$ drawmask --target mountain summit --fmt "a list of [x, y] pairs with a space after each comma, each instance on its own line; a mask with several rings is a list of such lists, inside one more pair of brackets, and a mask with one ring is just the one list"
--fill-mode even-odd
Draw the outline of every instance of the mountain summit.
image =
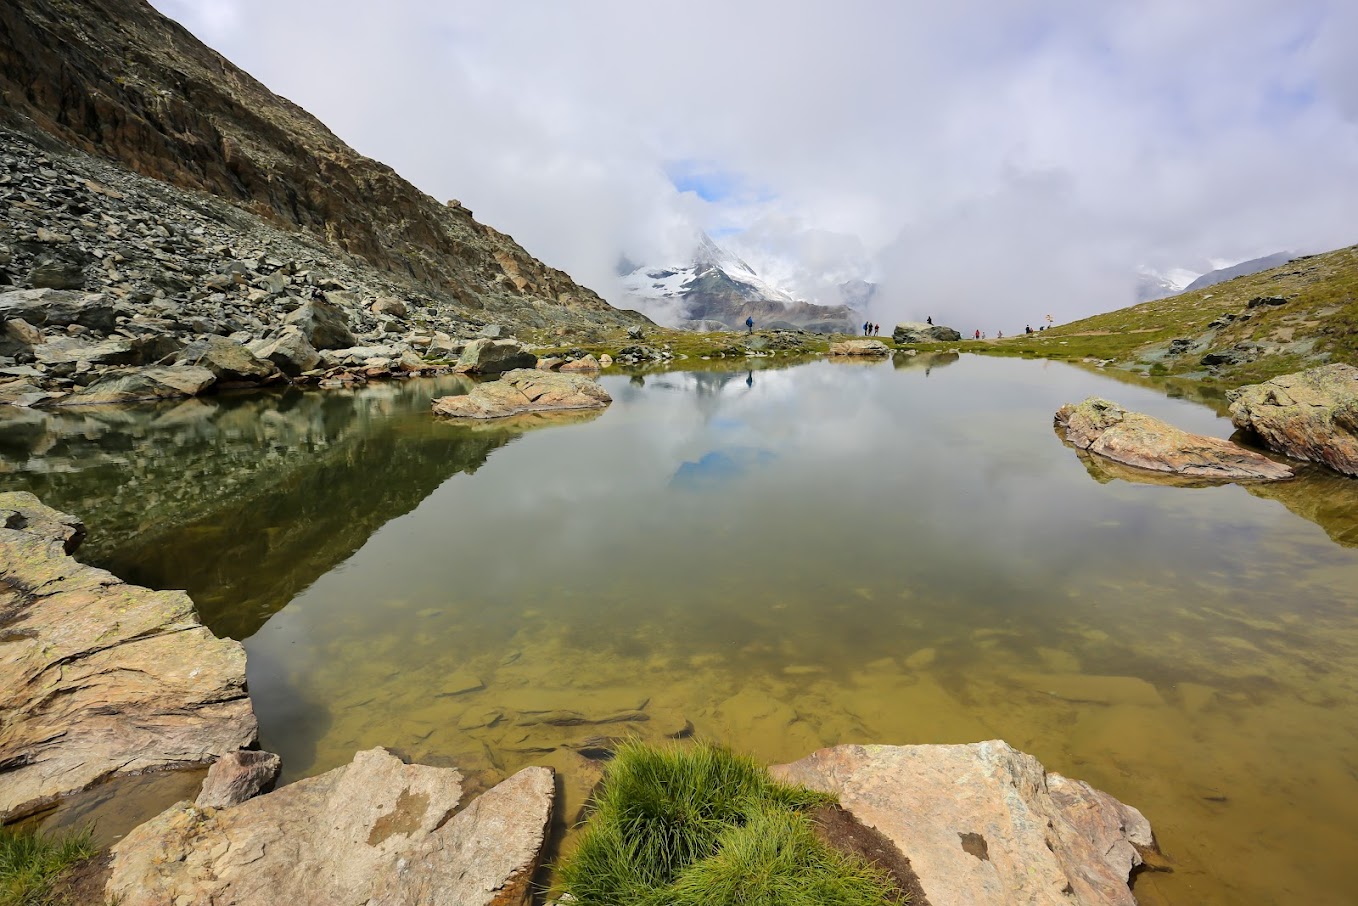
[[853, 332], [858, 313], [846, 305], [826, 306], [798, 300], [792, 292], [760, 276], [749, 264], [704, 233], [698, 237], [690, 259], [686, 263], [663, 266], [638, 266], [626, 260], [620, 264], [628, 304], [633, 304], [658, 322], [696, 329], [718, 327], [742, 329], [746, 318], [752, 318], [762, 326], [798, 327], [819, 332]]

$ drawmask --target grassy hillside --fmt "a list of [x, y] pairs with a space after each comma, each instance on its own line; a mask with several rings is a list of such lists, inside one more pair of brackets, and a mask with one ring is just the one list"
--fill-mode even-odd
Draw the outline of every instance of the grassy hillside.
[[1358, 364], [1358, 245], [1326, 253], [1297, 259], [1277, 268], [1224, 282], [1206, 288], [1095, 316], [1035, 334], [986, 343], [963, 343], [964, 349], [981, 353], [1099, 360], [1109, 367], [1153, 375], [1173, 375], [1226, 387], [1239, 386], [1331, 361]]

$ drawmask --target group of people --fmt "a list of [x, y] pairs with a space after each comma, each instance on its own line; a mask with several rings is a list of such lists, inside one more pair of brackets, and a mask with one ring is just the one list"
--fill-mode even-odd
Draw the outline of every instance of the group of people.
[[869, 322], [865, 322], [863, 326], [863, 336], [874, 336], [880, 334], [880, 324]]

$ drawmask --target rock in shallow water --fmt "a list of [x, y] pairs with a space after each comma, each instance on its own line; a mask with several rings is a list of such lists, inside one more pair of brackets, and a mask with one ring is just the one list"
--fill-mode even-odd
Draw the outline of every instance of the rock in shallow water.
[[1114, 403], [1098, 398], [1090, 398], [1077, 405], [1066, 404], [1055, 415], [1055, 426], [1064, 439], [1076, 447], [1123, 464], [1152, 471], [1222, 481], [1287, 479], [1294, 476], [1291, 468], [1227, 441], [1186, 432], [1152, 417], [1124, 410]]
[[891, 349], [880, 341], [869, 339], [858, 339], [832, 343], [829, 349], [829, 356], [879, 356], [883, 357], [891, 355]]
[[83, 565], [67, 555], [79, 541], [78, 522], [41, 504], [31, 493], [0, 494], [0, 708], [0, 823], [27, 815], [55, 799], [112, 776], [205, 763], [254, 743], [257, 725], [245, 688], [245, 653], [239, 642], [215, 637], [197, 621], [191, 600], [182, 592], [154, 591], [125, 584], [107, 572]]
[[611, 396], [595, 381], [586, 375], [525, 369], [506, 372], [499, 380], [478, 384], [466, 395], [443, 397], [433, 401], [433, 411], [437, 415], [453, 418], [492, 419], [528, 413], [603, 408], [611, 403]]
[[1331, 364], [1229, 391], [1230, 411], [1233, 423], [1259, 435], [1270, 448], [1294, 457], [1322, 463], [1346, 475], [1358, 476], [1358, 368], [1345, 364]]
[[1150, 825], [1139, 811], [1084, 783], [1046, 772], [1037, 760], [997, 740], [966, 745], [884, 746], [840, 746], [821, 750], [797, 762], [770, 769], [777, 779], [838, 795], [842, 806], [861, 822], [882, 832], [910, 861], [931, 906], [1009, 906], [1136, 906], [1127, 880], [1132, 869], [1142, 864], [1141, 850], [1155, 848]]
[[107, 894], [125, 906], [229, 903], [239, 905], [361, 903], [394, 906], [525, 906], [531, 900], [531, 885], [552, 811], [554, 780], [550, 768], [528, 767], [485, 793], [459, 813], [463, 780], [458, 770], [405, 764], [384, 749], [358, 752], [350, 764], [226, 809], [208, 811], [180, 804], [134, 830], [115, 846]]

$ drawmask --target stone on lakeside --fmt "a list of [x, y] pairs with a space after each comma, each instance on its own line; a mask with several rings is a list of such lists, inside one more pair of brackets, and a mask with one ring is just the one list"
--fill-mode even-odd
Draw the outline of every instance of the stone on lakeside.
[[482, 337], [469, 342], [462, 351], [456, 367], [458, 371], [479, 374], [495, 374], [518, 369], [533, 369], [538, 357], [516, 340]]
[[84, 534], [79, 521], [41, 504], [31, 493], [0, 493], [0, 656], [0, 764], [5, 766], [0, 792], [0, 824], [28, 815], [60, 798], [115, 776], [203, 764], [254, 743], [257, 725], [245, 688], [245, 652], [239, 642], [217, 638], [198, 622], [192, 602], [184, 592], [151, 590], [124, 583], [106, 571], [83, 565], [70, 556]]
[[275, 339], [253, 343], [250, 350], [260, 358], [269, 361], [283, 373], [290, 377], [296, 377], [317, 367], [321, 361], [321, 356], [302, 330], [294, 326], [288, 326]]
[[1256, 433], [1269, 448], [1296, 458], [1322, 463], [1345, 475], [1358, 476], [1358, 367], [1335, 363], [1275, 378], [1261, 384], [1247, 386], [1227, 392], [1233, 425]]
[[943, 342], [953, 342], [962, 340], [960, 332], [952, 328], [941, 325], [932, 325], [925, 322], [901, 322], [896, 325], [893, 331], [892, 338], [897, 343], [915, 344], [920, 343]]
[[857, 339], [831, 343], [828, 353], [833, 356], [879, 356], [883, 357], [891, 355], [891, 349], [880, 341], [871, 339]]
[[348, 315], [341, 307], [327, 300], [313, 299], [305, 302], [285, 317], [285, 323], [297, 326], [312, 346], [317, 350], [350, 348], [357, 344], [349, 326]]
[[434, 399], [432, 406], [435, 414], [453, 418], [492, 419], [527, 413], [604, 408], [611, 402], [611, 396], [594, 380], [586, 375], [544, 371], [528, 368], [505, 373], [499, 380], [478, 384], [467, 394]]
[[843, 808], [860, 822], [881, 832], [908, 859], [931, 906], [1010, 906], [1136, 906], [1128, 881], [1131, 872], [1155, 846], [1150, 825], [1140, 812], [1083, 782], [1048, 773], [1036, 759], [996, 740], [967, 745], [871, 746], [847, 745], [824, 749], [794, 763], [770, 768], [776, 779], [837, 795]]
[[269, 380], [278, 374], [278, 369], [272, 362], [258, 356], [244, 345], [221, 336], [204, 336], [193, 341], [180, 351], [176, 363], [180, 365], [202, 367], [210, 370], [219, 382], [236, 382], [259, 383]]
[[1128, 466], [1174, 475], [1223, 481], [1276, 480], [1293, 478], [1292, 468], [1225, 440], [1189, 433], [1147, 415], [1127, 411], [1109, 401], [1092, 397], [1076, 405], [1067, 404], [1057, 411], [1054, 425], [1063, 438], [1077, 448]]
[[532, 877], [537, 868], [553, 808], [554, 778], [550, 768], [527, 767], [480, 796], [461, 811], [462, 775], [456, 769], [407, 764], [381, 748], [357, 753], [349, 764], [227, 808], [210, 811], [180, 803], [129, 833], [114, 849], [106, 895], [126, 906], [229, 903], [239, 906], [272, 906], [276, 904], [362, 903], [386, 906], [526, 906], [532, 900]]
[[597, 372], [602, 369], [599, 360], [592, 354], [588, 354], [580, 358], [567, 362], [560, 367], [560, 371], [569, 373], [588, 372]]
[[64, 327], [75, 324], [106, 334], [114, 329], [119, 311], [105, 294], [46, 288], [15, 290], [0, 293], [0, 319], [21, 319], [36, 327]]
[[91, 405], [113, 405], [197, 396], [215, 382], [215, 376], [206, 368], [176, 365], [165, 367], [152, 367], [123, 371], [110, 372], [93, 383], [71, 394], [46, 402], [45, 406], [57, 407]]

